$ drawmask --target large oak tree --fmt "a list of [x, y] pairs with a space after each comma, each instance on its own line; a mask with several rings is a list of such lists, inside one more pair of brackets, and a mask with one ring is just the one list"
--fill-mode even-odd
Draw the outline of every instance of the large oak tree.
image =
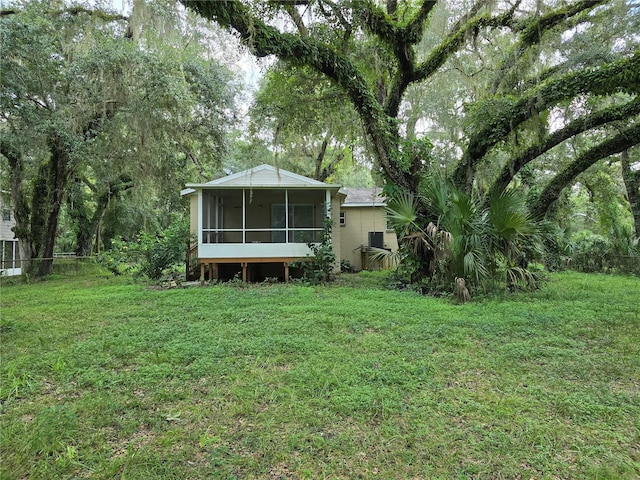
[[[552, 169], [553, 175], [540, 189], [530, 208], [537, 217], [543, 217], [565, 187], [593, 164], [640, 143], [638, 126], [640, 79], [639, 37], [633, 33], [638, 24], [638, 7], [621, 0], [563, 1], [501, 1], [449, 2], [434, 0], [346, 0], [281, 0], [259, 1], [223, 0], [209, 2], [182, 0], [186, 6], [234, 31], [256, 56], [273, 55], [291, 64], [315, 70], [339, 86], [351, 102], [367, 132], [377, 165], [389, 183], [416, 194], [421, 183], [435, 163], [426, 161], [423, 148], [415, 148], [415, 127], [421, 121], [429, 126], [428, 116], [409, 112], [407, 99], [415, 88], [435, 88], [443, 84], [442, 75], [458, 63], [475, 64], [478, 75], [475, 92], [442, 89], [452, 109], [457, 109], [465, 127], [455, 164], [447, 167], [451, 179], [464, 191], [500, 193], [517, 179], [520, 171], [562, 143], [588, 134], [592, 140], [571, 158]], [[477, 172], [492, 164], [493, 177], [480, 183]], [[581, 53], [580, 45], [588, 41], [591, 50]]]
[[[170, 210], [161, 207], [178, 197], [180, 186], [191, 175], [211, 173], [211, 165], [219, 164], [231, 105], [230, 74], [216, 63], [205, 59], [195, 37], [169, 36], [166, 21], [162, 30], [163, 42], [159, 43], [144, 31], [154, 32], [147, 17], [141, 26], [134, 21], [145, 4], [137, 1], [131, 17], [76, 5], [32, 2], [2, 11], [1, 28], [3, 51], [2, 63], [0, 149], [8, 175], [16, 222], [15, 233], [19, 241], [24, 270], [42, 275], [50, 272], [62, 211], [66, 212], [67, 228], [75, 231], [76, 252], [90, 254], [93, 239], [110, 203], [126, 191], [139, 190], [138, 203], [146, 202], [160, 214]], [[28, 262], [33, 257], [47, 259], [37, 264]], [[158, 199], [158, 205], [150, 204], [148, 199]], [[172, 30], [178, 33], [183, 24]]]

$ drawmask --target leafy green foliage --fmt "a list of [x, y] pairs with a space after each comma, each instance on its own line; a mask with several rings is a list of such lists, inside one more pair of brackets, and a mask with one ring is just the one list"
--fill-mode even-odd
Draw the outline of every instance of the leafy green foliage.
[[[638, 17], [633, 3], [605, 0], [566, 3], [547, 0], [532, 2], [436, 2], [430, 1], [333, 3], [271, 2], [266, 6], [250, 0], [215, 2], [182, 1], [203, 16], [235, 30], [256, 56], [274, 55], [308, 75], [322, 75], [350, 101], [366, 132], [368, 148], [385, 180], [419, 196], [421, 179], [444, 165], [457, 186], [467, 193], [501, 192], [518, 182], [517, 173], [526, 164], [535, 160], [550, 163], [535, 169], [552, 177], [551, 190], [538, 189], [539, 202], [533, 205], [536, 216], [544, 217], [558, 193], [591, 165], [636, 144], [640, 136], [634, 126], [617, 136], [615, 121], [626, 120], [633, 126], [637, 115], [639, 44], [637, 35]], [[319, 92], [312, 84], [301, 92], [293, 81], [290, 89], [311, 105]], [[559, 144], [571, 148], [568, 170], [561, 155], [549, 162], [547, 156]], [[330, 130], [324, 118], [318, 122], [298, 123], [303, 132]], [[614, 135], [615, 141], [577, 147], [584, 135], [598, 141]], [[436, 155], [424, 149], [433, 144]], [[549, 179], [540, 175], [543, 184]]]
[[347, 260], [346, 259], [340, 261], [340, 269], [341, 273], [355, 273], [355, 269], [351, 263]]
[[[197, 175], [205, 176], [220, 164], [225, 143], [224, 134], [231, 123], [234, 91], [230, 72], [207, 58], [201, 39], [207, 28], [182, 28], [194, 17], [184, 16], [179, 23], [164, 22], [162, 29], [145, 28], [145, 32], [162, 33], [162, 43], [131, 23], [141, 16], [146, 2], [135, 2], [130, 18], [104, 11], [101, 4], [89, 8], [63, 3], [21, 2], [2, 15], [0, 32], [3, 51], [0, 68], [3, 74], [0, 101], [5, 120], [0, 130], [3, 176], [8, 166], [13, 204], [19, 206], [17, 233], [29, 248], [22, 249], [25, 256], [52, 257], [58, 231], [76, 230], [77, 245], [69, 249], [88, 254], [100, 229], [118, 229], [111, 237], [119, 235], [129, 238], [143, 226], [149, 231], [167, 227], [165, 219], [180, 208], [180, 187]], [[123, 204], [129, 224], [122, 219], [117, 224], [103, 225], [115, 217], [107, 211]], [[148, 20], [160, 14], [167, 3], [146, 10]], [[163, 12], [165, 19], [171, 18], [172, 12]], [[168, 35], [169, 23], [174, 30]]]
[[146, 232], [141, 232], [139, 240], [139, 253], [141, 258], [140, 265], [142, 273], [150, 279], [155, 280], [159, 280], [165, 270], [175, 265], [184, 261], [185, 248], [188, 243], [188, 225], [184, 222], [175, 222], [159, 235], [152, 235]]
[[313, 243], [311, 242], [307, 244], [313, 253], [313, 256], [308, 259], [291, 263], [291, 267], [302, 269], [304, 279], [314, 285], [331, 281], [335, 278], [334, 272], [336, 264], [336, 257], [331, 240], [331, 235], [333, 227], [333, 223], [331, 218], [328, 217], [324, 219], [324, 228], [321, 243]]
[[189, 238], [189, 226], [186, 220], [175, 219], [168, 227], [157, 234], [150, 234], [142, 230], [135, 241], [115, 240], [111, 249], [100, 254], [97, 258], [99, 263], [116, 275], [127, 273], [141, 274], [152, 280], [159, 280], [166, 271], [184, 262], [186, 249]]
[[273, 161], [283, 168], [318, 180], [344, 183], [342, 172], [345, 167], [358, 168], [353, 163], [352, 152], [361, 141], [362, 129], [356, 113], [342, 90], [311, 69], [294, 66], [279, 62], [267, 72], [256, 95], [250, 111], [251, 120], [250, 129], [253, 135], [269, 139], [275, 151]]
[[[423, 289], [430, 290], [451, 289], [456, 278], [466, 278], [477, 291], [491, 289], [498, 285], [511, 289], [526, 288], [538, 288], [540, 275], [527, 270], [528, 262], [540, 257], [546, 232], [542, 225], [534, 221], [528, 213], [524, 198], [514, 190], [508, 190], [492, 199], [486, 208], [479, 200], [459, 190], [451, 183], [441, 177], [435, 177], [424, 183], [424, 196], [420, 199], [408, 194], [403, 194], [393, 199], [387, 207], [389, 218], [399, 235], [401, 260], [399, 272], [400, 277], [408, 273], [410, 283], [425, 284]], [[419, 213], [424, 204], [429, 214]]]
[[585, 230], [576, 233], [566, 245], [565, 250], [568, 256], [568, 266], [584, 272], [603, 272], [616, 271], [624, 273], [631, 273], [640, 274], [640, 242], [638, 238], [634, 237], [631, 228], [615, 227], [607, 237]]

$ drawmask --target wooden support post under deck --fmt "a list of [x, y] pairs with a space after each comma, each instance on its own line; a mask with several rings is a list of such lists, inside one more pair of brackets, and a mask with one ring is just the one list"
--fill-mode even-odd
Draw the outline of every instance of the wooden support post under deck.
[[303, 257], [256, 257], [228, 258], [212, 257], [210, 258], [201, 258], [197, 260], [200, 262], [201, 274], [201, 281], [204, 285], [205, 272], [205, 265], [208, 265], [209, 271], [209, 278], [215, 280], [219, 279], [221, 265], [236, 264], [240, 264], [242, 268], [242, 279], [245, 283], [249, 281], [249, 274], [248, 267], [249, 263], [254, 264], [260, 264], [267, 263], [283, 265], [285, 270], [285, 282], [289, 282], [290, 272], [290, 263], [299, 260]]

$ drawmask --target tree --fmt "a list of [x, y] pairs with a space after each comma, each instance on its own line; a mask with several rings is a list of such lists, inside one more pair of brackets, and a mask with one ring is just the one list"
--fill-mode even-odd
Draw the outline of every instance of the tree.
[[[367, 134], [377, 166], [386, 180], [388, 193], [407, 192], [418, 202], [418, 223], [423, 230], [439, 216], [421, 194], [429, 180], [442, 170], [461, 193], [486, 206], [512, 187], [523, 186], [537, 176], [535, 188], [528, 188], [531, 218], [541, 220], [576, 177], [600, 161], [640, 144], [639, 122], [640, 61], [639, 38], [631, 33], [639, 28], [638, 9], [623, 0], [504, 2], [478, 0], [473, 2], [356, 0], [340, 2], [325, 0], [274, 0], [266, 2], [231, 0], [208, 2], [181, 0], [188, 7], [234, 31], [256, 56], [273, 55], [298, 69], [309, 69], [329, 79], [350, 101]], [[452, 118], [457, 117], [454, 128], [438, 123], [443, 116], [430, 114], [428, 99]], [[570, 143], [569, 158], [555, 153]], [[449, 159], [436, 157], [446, 143]], [[424, 135], [416, 131], [421, 124]]]
[[[228, 86], [230, 74], [213, 62], [207, 62], [186, 38], [183, 45], [170, 44], [165, 48], [157, 48], [142, 31], [121, 15], [74, 5], [55, 8], [46, 3], [32, 2], [2, 13], [2, 101], [3, 122], [0, 128], [0, 151], [7, 161], [16, 221], [15, 233], [19, 240], [25, 272], [36, 269], [41, 276], [51, 271], [51, 259], [30, 267], [29, 258], [52, 258], [58, 232], [61, 210], [68, 204], [68, 215], [77, 233], [77, 252], [87, 254], [110, 201], [131, 190], [145, 190], [145, 198], [175, 198], [190, 164], [204, 175], [212, 163], [219, 162], [232, 94]], [[149, 196], [150, 189], [159, 193]]]
[[[427, 1], [414, 2], [332, 1], [272, 1], [265, 4], [246, 1], [201, 2], [184, 0], [185, 4], [202, 15], [234, 30], [257, 56], [273, 55], [294, 65], [310, 68], [324, 75], [340, 87], [351, 101], [367, 132], [378, 164], [388, 181], [412, 193], [418, 193], [420, 181], [425, 175], [423, 157], [412, 155], [412, 139], [401, 136], [401, 106], [410, 86], [429, 84], [447, 63], [466, 53], [464, 48], [479, 44], [486, 50], [496, 42], [503, 49], [494, 53], [493, 58], [483, 57], [492, 76], [484, 92], [468, 110], [468, 124], [464, 149], [451, 175], [457, 186], [469, 192], [477, 183], [478, 168], [495, 154], [496, 150], [513, 136], [531, 130], [531, 123], [560, 105], [585, 97], [610, 97], [620, 116], [632, 126], [583, 154], [574, 165], [564, 170], [536, 203], [535, 214], [544, 214], [568, 179], [598, 160], [619, 152], [638, 141], [633, 127], [638, 112], [629, 102], [634, 101], [640, 84], [640, 58], [637, 52], [637, 39], [615, 47], [608, 58], [596, 57], [576, 61], [575, 57], [558, 60], [548, 53], [561, 52], [563, 42], [571, 43], [594, 25], [613, 19], [625, 26], [638, 20], [630, 5], [604, 0], [568, 3], [538, 2], [533, 6], [519, 2], [476, 2], [458, 13], [444, 35], [427, 35], [437, 8], [446, 9], [449, 2]], [[561, 134], [567, 139], [611, 122], [601, 117], [599, 123], [587, 121], [581, 128], [568, 124]], [[428, 37], [435, 40], [426, 54], [418, 55], [418, 46]], [[541, 152], [535, 158], [553, 147], [553, 142], [535, 142]], [[507, 159], [505, 166], [511, 166], [512, 178], [520, 170]], [[547, 135], [554, 134], [554, 124], [546, 122]], [[621, 92], [626, 94], [626, 100], [612, 98]], [[585, 111], [583, 117], [587, 118], [595, 112]]]
[[[621, 154], [622, 176], [626, 189], [634, 224], [635, 236], [640, 239], [640, 165], [635, 161], [636, 168], [632, 170], [632, 165], [631, 156], [628, 149]], [[637, 155], [638, 150], [636, 147], [635, 154]]]
[[[2, 127], [1, 153], [8, 159], [12, 198], [15, 206], [16, 230], [23, 258], [52, 258], [59, 217], [68, 183], [83, 155], [83, 147], [92, 141], [103, 123], [113, 117], [124, 92], [116, 79], [122, 72], [120, 68], [130, 52], [124, 45], [110, 44], [108, 35], [104, 30], [91, 28], [96, 20], [107, 25], [120, 20], [119, 16], [97, 14], [97, 18], [79, 7], [66, 12], [51, 12], [58, 20], [55, 24], [46, 16], [38, 16], [33, 9], [27, 9], [2, 18], [3, 59], [0, 68], [3, 72], [1, 97], [4, 120]], [[87, 29], [82, 42], [77, 36], [76, 23]], [[40, 263], [40, 274], [48, 273], [51, 260]], [[24, 180], [29, 177], [33, 178], [28, 192]], [[98, 44], [110, 47], [98, 55]], [[22, 267], [29, 271], [29, 263], [25, 262]], [[73, 48], [81, 43], [83, 48]]]
[[324, 181], [335, 174], [341, 162], [349, 160], [362, 133], [357, 116], [348, 99], [341, 90], [316, 72], [307, 68], [298, 68], [279, 62], [267, 72], [257, 93], [250, 112], [252, 130], [265, 136], [271, 137], [278, 164], [289, 170]]

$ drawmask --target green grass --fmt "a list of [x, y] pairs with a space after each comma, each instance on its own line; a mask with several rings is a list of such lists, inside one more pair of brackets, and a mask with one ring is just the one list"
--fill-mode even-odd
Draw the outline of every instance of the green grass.
[[441, 478], [640, 478], [640, 281], [636, 278], [568, 273], [553, 275], [550, 283], [538, 292], [460, 305], [407, 292], [383, 291], [375, 275], [343, 276], [337, 285], [314, 287], [298, 285], [222, 286], [156, 291], [126, 279], [95, 276], [56, 278], [37, 284], [2, 286], [0, 332], [2, 337], [0, 457], [1, 479], [91, 478], [99, 479], [216, 478]]

